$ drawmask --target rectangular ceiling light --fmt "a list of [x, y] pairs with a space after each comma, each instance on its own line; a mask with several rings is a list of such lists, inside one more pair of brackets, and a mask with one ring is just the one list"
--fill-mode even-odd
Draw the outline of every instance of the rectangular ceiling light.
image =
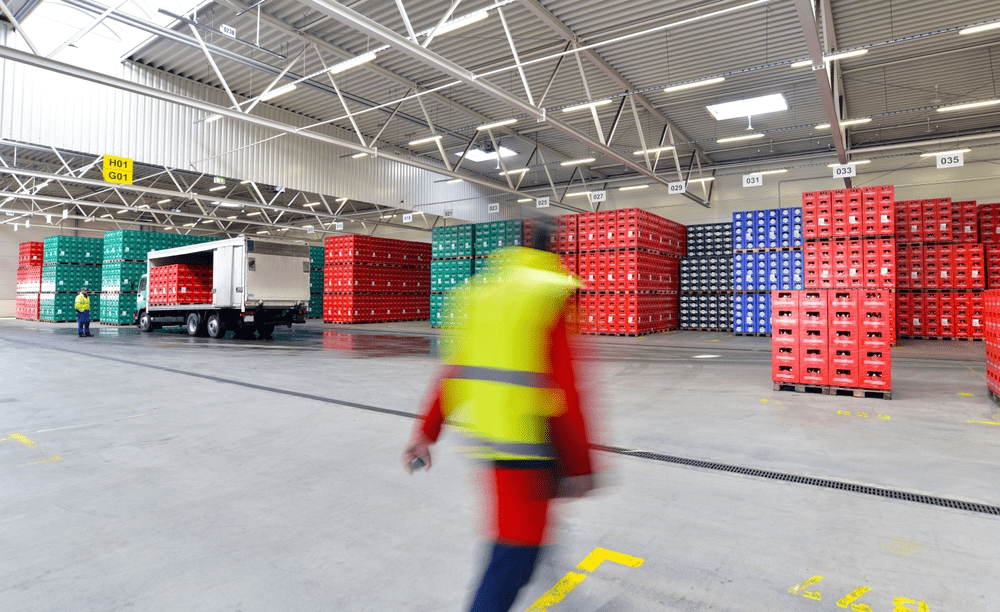
[[[868, 123], [873, 120], [870, 118], [862, 118], [858, 119], [840, 121], [839, 124], [841, 127], [845, 127], [854, 125], [858, 125]], [[820, 130], [831, 129], [831, 124], [827, 123], [823, 124], [815, 125], [815, 129]]]
[[584, 191], [586, 192], [577, 192], [567, 193], [565, 197], [575, 197], [590, 196], [590, 192]]
[[718, 77], [691, 82], [669, 87], [663, 89], [663, 92], [670, 93], [721, 83], [725, 81], [725, 77]]
[[359, 152], [351, 156], [354, 159], [358, 159], [363, 158], [368, 156], [368, 154], [363, 152]]
[[[871, 160], [853, 160], [846, 163], [850, 164], [852, 163], [858, 165], [871, 163]], [[828, 164], [828, 168], [834, 168], [840, 166], [841, 164], [838, 163], [834, 164]]]
[[261, 230], [256, 232], [257, 235], [262, 235], [269, 234], [269, 231], [265, 230]]
[[644, 189], [648, 188], [648, 185], [636, 185], [632, 186], [628, 186], [619, 188], [619, 191], [627, 191]]
[[471, 24], [484, 20], [488, 17], [488, 10], [484, 9], [449, 21], [439, 27], [434, 34], [436, 36], [448, 33]]
[[1000, 104], [1000, 99], [994, 99], [996, 100], [991, 100], [969, 103], [947, 106], [938, 108], [936, 112], [952, 112], [984, 107], [993, 106]]
[[634, 152], [633, 155], [638, 156], [642, 156], [646, 154], [654, 155], [662, 152], [671, 151], [676, 147], [670, 146], [666, 146], [658, 148], [645, 150], [639, 150]]
[[312, 203], [305, 203], [303, 206], [312, 208], [313, 207], [320, 205], [320, 202], [314, 202]]
[[718, 121], [737, 118], [743, 118], [787, 110], [789, 105], [782, 94], [771, 94], [769, 95], [706, 106], [712, 116]]
[[765, 175], [778, 174], [785, 173], [789, 171], [786, 169], [777, 169], [775, 170], [771, 170], [758, 172], [757, 174]]
[[515, 169], [504, 172], [500, 172], [498, 176], [503, 176], [521, 174], [528, 172], [530, 170], [527, 168], [521, 168], [519, 169]]
[[276, 98], [292, 91], [297, 88], [295, 82], [276, 89], [272, 89], [265, 94], [260, 96], [260, 100], [265, 102]]
[[569, 167], [577, 165], [593, 163], [597, 159], [593, 158], [582, 158], [584, 159], [570, 160], [561, 162], [561, 166], [565, 167]]
[[440, 135], [436, 135], [428, 137], [408, 142], [410, 146], [416, 146], [420, 145], [441, 140], [442, 136]]
[[971, 149], [966, 148], [957, 150], [928, 153], [921, 154], [920, 157], [925, 158], [931, 157], [935, 157], [939, 155], [948, 155], [962, 153], [966, 153], [971, 152]]
[[259, 212], [255, 212], [247, 213], [247, 216], [257, 216], [261, 215], [261, 212], [257, 211]]
[[[475, 162], [493, 161], [497, 160], [496, 152], [486, 152], [476, 148], [473, 149], [470, 149], [466, 155], [466, 159]], [[501, 157], [506, 158], [517, 155], [516, 152], [505, 147], [501, 146], [500, 149], [500, 153]], [[455, 154], [460, 157], [462, 152], [459, 152]]]
[[248, 180], [244, 180], [239, 183], [242, 185], [243, 185], [251, 183], [253, 181]]
[[[864, 55], [868, 53], [868, 49], [861, 49], [858, 50], [828, 55], [823, 57], [824, 62], [838, 61], [839, 60]], [[793, 68], [798, 68], [807, 67], [812, 65], [812, 59], [793, 63], [794, 64], [789, 65]]]
[[691, 183], [701, 183], [710, 182], [715, 180], [715, 177], [706, 177], [702, 178], [694, 179], [690, 179], [686, 182]]
[[516, 201], [519, 203], [528, 203], [534, 201], [530, 198], [523, 198]]
[[506, 126], [516, 124], [519, 120], [514, 118], [505, 120], [487, 124], [476, 127], [477, 131], [482, 131]]
[[183, 227], [195, 227], [196, 223], [186, 223], [188, 224], [184, 224]]
[[960, 35], [967, 35], [1000, 29], [1000, 21], [967, 28], [960, 30]]
[[613, 100], [608, 99], [602, 100], [567, 107], [562, 109], [562, 112], [566, 113], [593, 108], [604, 106], [610, 104]]
[[215, 220], [211, 219], [207, 219], [202, 221], [202, 224], [210, 224], [215, 223]]
[[463, 183], [464, 181], [463, 179], [455, 178], [457, 179], [452, 179], [447, 181], [446, 180], [447, 184], [454, 184]]
[[331, 67], [326, 71], [330, 74], [338, 74], [352, 68], [374, 60], [376, 56], [376, 52], [372, 51], [337, 64]]
[[216, 114], [210, 116], [204, 120], [204, 123], [208, 124], [214, 122], [223, 118], [223, 116], [221, 115]]
[[224, 185], [219, 185], [221, 186], [214, 187], [209, 189], [210, 192], [221, 191], [219, 190], [223, 190], [227, 187]]
[[743, 141], [754, 140], [765, 137], [765, 134], [759, 133], [755, 134], [752, 134], [735, 137], [722, 138], [717, 140], [717, 143], [722, 144], [733, 142]]
[[171, 202], [172, 201], [168, 198], [169, 199], [165, 199], [157, 201], [157, 204], [167, 204]]

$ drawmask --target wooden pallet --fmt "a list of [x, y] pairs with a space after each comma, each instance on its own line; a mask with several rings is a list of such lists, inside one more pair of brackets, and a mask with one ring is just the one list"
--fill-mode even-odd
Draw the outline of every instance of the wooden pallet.
[[900, 339], [928, 340], [949, 341], [957, 341], [980, 342], [985, 340], [985, 338], [963, 338], [947, 336], [899, 336]]
[[870, 389], [849, 388], [835, 387], [829, 387], [830, 395], [841, 396], [850, 396], [862, 398], [873, 398], [891, 400], [891, 391], [886, 391]]
[[774, 382], [774, 391], [790, 391], [800, 393], [809, 393], [827, 395], [830, 393], [830, 388], [825, 386], [807, 385], [796, 383], [790, 383]]
[[758, 337], [771, 337], [773, 334], [763, 333], [735, 333], [734, 331], [733, 336]]

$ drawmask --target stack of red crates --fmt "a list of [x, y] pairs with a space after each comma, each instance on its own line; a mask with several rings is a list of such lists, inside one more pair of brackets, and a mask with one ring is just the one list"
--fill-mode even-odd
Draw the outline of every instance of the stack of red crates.
[[213, 300], [212, 290], [213, 284], [213, 268], [209, 265], [174, 264], [153, 267], [150, 271], [149, 284], [149, 305], [211, 304]]
[[868, 236], [890, 236], [894, 234], [893, 221], [893, 211], [894, 189], [892, 185], [859, 188], [803, 192], [803, 235], [805, 240], [811, 240]]
[[984, 246], [984, 254], [986, 258], [988, 283], [987, 287], [1000, 287], [1000, 203], [978, 205], [977, 211], [978, 215], [978, 225], [981, 241]]
[[324, 299], [323, 320], [327, 323], [359, 323], [427, 320], [430, 315], [430, 270], [432, 255], [432, 244], [360, 235], [329, 236], [325, 240]]
[[1000, 290], [993, 289], [983, 293], [983, 303], [986, 355], [986, 373], [988, 390], [995, 401], [1000, 402]]
[[[576, 272], [586, 286], [578, 293], [580, 329], [582, 333], [616, 335], [638, 335], [676, 329], [679, 324], [679, 264], [686, 251], [686, 227], [641, 209], [632, 208], [579, 214], [576, 229], [579, 252], [575, 258]], [[567, 248], [571, 242], [557, 238], [557, 248]], [[564, 255], [563, 262], [572, 264], [573, 260]]]
[[807, 289], [857, 288], [861, 287], [876, 288], [892, 288], [896, 286], [897, 273], [896, 268], [897, 262], [895, 241], [890, 236], [879, 238], [852, 238], [844, 240], [809, 240], [804, 243], [804, 284]]
[[894, 314], [893, 293], [885, 289], [842, 289], [832, 290], [772, 291], [772, 380], [778, 384], [884, 391], [891, 391], [891, 324]]
[[18, 260], [18, 268], [16, 274], [16, 286], [15, 315], [16, 319], [33, 320], [39, 320], [41, 282], [44, 251], [44, 243], [40, 241], [31, 241], [19, 243]]

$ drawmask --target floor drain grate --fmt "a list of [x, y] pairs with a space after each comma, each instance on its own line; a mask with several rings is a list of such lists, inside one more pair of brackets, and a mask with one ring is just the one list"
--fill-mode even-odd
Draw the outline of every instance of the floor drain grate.
[[743, 467], [673, 456], [647, 451], [640, 451], [602, 445], [594, 445], [595, 450], [665, 462], [756, 477], [839, 490], [942, 507], [1000, 516], [1000, 507], [990, 505], [938, 497], [864, 485], [859, 485], [831, 480]]

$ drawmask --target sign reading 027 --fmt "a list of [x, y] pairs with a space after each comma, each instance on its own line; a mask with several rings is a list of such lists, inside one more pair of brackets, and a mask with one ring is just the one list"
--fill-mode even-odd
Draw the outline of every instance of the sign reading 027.
[[134, 164], [133, 159], [103, 155], [103, 177], [106, 182], [129, 185], [133, 184], [133, 172]]

